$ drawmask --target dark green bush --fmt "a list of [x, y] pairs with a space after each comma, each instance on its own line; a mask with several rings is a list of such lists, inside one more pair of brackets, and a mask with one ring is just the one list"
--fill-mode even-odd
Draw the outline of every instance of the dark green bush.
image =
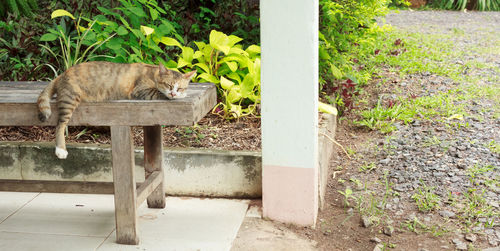
[[332, 95], [330, 102], [336, 104], [341, 112], [352, 105], [352, 98], [358, 91], [360, 86], [368, 81], [371, 77], [371, 71], [359, 71], [357, 66], [368, 56], [374, 54], [374, 42], [378, 35], [383, 31], [377, 24], [376, 18], [385, 16], [388, 11], [388, 6], [391, 0], [361, 0], [357, 1], [345, 0], [320, 0], [320, 21], [319, 54], [320, 60], [319, 64], [320, 88], [327, 95]]

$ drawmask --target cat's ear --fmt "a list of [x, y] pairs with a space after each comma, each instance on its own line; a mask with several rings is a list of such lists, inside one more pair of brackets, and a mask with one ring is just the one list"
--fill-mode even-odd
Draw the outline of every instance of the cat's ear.
[[168, 69], [165, 68], [161, 62], [159, 65], [159, 71], [160, 75], [168, 75], [169, 73]]
[[183, 77], [186, 79], [192, 79], [194, 76], [196, 72], [197, 71], [193, 71], [183, 74]]

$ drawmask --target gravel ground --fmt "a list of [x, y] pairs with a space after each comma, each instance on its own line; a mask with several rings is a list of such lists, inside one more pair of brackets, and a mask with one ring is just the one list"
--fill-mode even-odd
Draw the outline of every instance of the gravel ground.
[[[464, 101], [468, 114], [460, 124], [465, 126], [458, 127], [437, 121], [417, 121], [409, 125], [397, 124], [398, 131], [378, 144], [389, 150], [382, 151], [377, 155], [379, 165], [387, 167], [390, 179], [394, 184], [393, 189], [408, 199], [423, 182], [426, 186], [435, 188], [434, 193], [445, 199], [452, 195], [464, 195], [471, 189], [481, 190], [486, 201], [497, 215], [476, 219], [480, 222], [493, 222], [494, 227], [486, 227], [482, 224], [473, 224], [469, 230], [473, 233], [485, 234], [489, 244], [494, 247], [498, 247], [500, 243], [500, 223], [498, 218], [500, 197], [500, 153], [492, 149], [494, 143], [500, 144], [500, 118], [498, 112], [498, 104], [486, 99]], [[450, 63], [462, 64], [469, 60], [473, 60], [491, 65], [495, 67], [480, 67], [472, 69], [465, 69], [463, 74], [478, 79], [479, 86], [499, 85], [500, 53], [500, 12], [472, 12], [402, 11], [398, 14], [390, 14], [387, 18], [387, 23], [401, 30], [429, 34], [456, 34], [450, 38], [461, 56]], [[446, 78], [425, 73], [409, 75], [400, 85], [415, 85], [426, 83], [420, 90], [419, 96], [429, 96], [456, 88], [458, 83]], [[453, 217], [460, 212], [460, 207], [445, 204], [441, 206], [439, 214]], [[463, 241], [458, 239], [453, 242], [458, 250], [463, 246]], [[486, 53], [468, 48], [489, 48]], [[401, 214], [401, 207], [388, 207]], [[471, 179], [471, 173], [478, 177]]]

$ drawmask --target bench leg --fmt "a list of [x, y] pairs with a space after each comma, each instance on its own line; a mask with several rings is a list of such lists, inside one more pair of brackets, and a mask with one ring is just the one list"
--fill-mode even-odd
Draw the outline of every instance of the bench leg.
[[139, 243], [138, 233], [136, 199], [136, 185], [134, 175], [135, 162], [134, 161], [134, 149], [130, 126], [111, 126], [112, 152], [112, 163], [114, 187], [115, 215], [117, 243], [135, 245]]
[[[145, 173], [146, 179], [155, 171], [161, 171], [161, 177], [163, 177], [163, 143], [162, 131], [161, 126], [144, 126], [144, 159]], [[147, 199], [147, 203], [149, 208], [164, 208], [166, 203], [165, 196], [164, 185], [163, 180], [154, 191], [149, 195]]]

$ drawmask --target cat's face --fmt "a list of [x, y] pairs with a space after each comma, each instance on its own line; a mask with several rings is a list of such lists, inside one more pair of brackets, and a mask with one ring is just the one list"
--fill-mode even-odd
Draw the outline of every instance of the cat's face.
[[168, 99], [175, 99], [182, 98], [186, 97], [187, 92], [186, 91], [188, 87], [190, 81], [194, 75], [196, 71], [189, 72], [184, 74], [174, 71], [166, 69], [161, 63], [159, 66], [159, 76], [160, 78], [158, 82], [158, 90], [164, 94]]

